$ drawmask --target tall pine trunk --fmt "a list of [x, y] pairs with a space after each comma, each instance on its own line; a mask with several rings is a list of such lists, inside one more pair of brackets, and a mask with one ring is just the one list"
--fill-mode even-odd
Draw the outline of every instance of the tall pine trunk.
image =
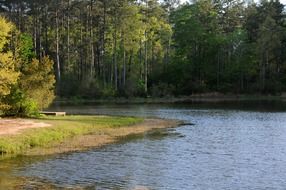
[[145, 84], [144, 88], [145, 90], [145, 94], [149, 93], [148, 92], [148, 49], [147, 45], [148, 47], [147, 36], [147, 31], [145, 31], [145, 56], [144, 67], [145, 65], [144, 72], [144, 78]]
[[70, 0], [68, 0], [68, 11], [67, 15], [68, 13], [67, 18], [67, 64], [69, 68], [70, 62]]
[[90, 19], [90, 27], [89, 25], [90, 31], [90, 49], [91, 55], [90, 70], [90, 76], [93, 77], [93, 73], [95, 64], [94, 42], [93, 24], [93, 14], [92, 16], [93, 8], [93, 0], [91, 0], [90, 3], [90, 15], [89, 13]]
[[114, 70], [114, 86], [116, 91], [118, 88], [118, 72], [117, 57], [117, 30], [115, 26], [115, 30], [113, 36], [114, 34], [114, 45], [113, 54]]
[[58, 84], [60, 84], [61, 80], [61, 69], [60, 64], [59, 49], [59, 24], [58, 11], [59, 11], [57, 8], [56, 13], [56, 60], [57, 70], [57, 74]]

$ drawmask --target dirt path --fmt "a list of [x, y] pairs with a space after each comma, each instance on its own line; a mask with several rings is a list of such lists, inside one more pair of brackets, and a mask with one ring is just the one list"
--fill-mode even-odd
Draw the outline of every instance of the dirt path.
[[0, 119], [0, 136], [3, 135], [13, 135], [17, 134], [22, 130], [32, 128], [39, 128], [50, 127], [51, 125], [46, 123], [40, 122], [36, 122], [32, 120], [24, 119]]

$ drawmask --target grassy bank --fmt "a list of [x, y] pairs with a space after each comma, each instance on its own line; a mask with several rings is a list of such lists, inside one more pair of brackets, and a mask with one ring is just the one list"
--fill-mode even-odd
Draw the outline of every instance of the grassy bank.
[[21, 133], [14, 135], [5, 135], [0, 136], [0, 153], [3, 155], [15, 155], [24, 154], [28, 151], [35, 148], [48, 148], [53, 146], [58, 145], [68, 140], [78, 136], [96, 134], [98, 135], [103, 134], [112, 129], [116, 129], [124, 126], [124, 127], [136, 124], [144, 121], [140, 118], [128, 117], [116, 117], [94, 116], [67, 116], [65, 117], [46, 117], [32, 121], [39, 122], [43, 122], [51, 125], [50, 127], [42, 128], [28, 129], [21, 131]]
[[3, 157], [21, 155], [44, 155], [68, 152], [88, 149], [92, 147], [96, 147], [116, 142], [124, 137], [131, 135], [141, 134], [149, 131], [155, 129], [165, 128], [178, 126], [181, 122], [172, 120], [152, 119], [146, 119], [131, 117], [92, 116], [66, 116], [64, 117], [47, 117], [35, 120], [32, 121], [37, 122], [42, 122], [50, 125], [50, 127], [29, 129], [25, 129], [19, 133], [12, 135], [0, 135], [0, 151]]

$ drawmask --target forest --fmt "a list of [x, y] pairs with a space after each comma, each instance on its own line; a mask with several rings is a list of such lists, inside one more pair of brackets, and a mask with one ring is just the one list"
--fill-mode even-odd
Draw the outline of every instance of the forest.
[[[19, 39], [28, 44], [29, 48], [23, 48], [23, 53], [27, 53], [40, 63], [48, 62], [53, 59], [56, 82], [55, 92], [57, 96], [66, 98], [79, 97], [88, 99], [110, 97], [160, 97], [189, 95], [199, 93], [216, 92], [240, 94], [279, 94], [286, 90], [286, 18], [283, 4], [276, 0], [258, 2], [238, 0], [195, 0], [188, 3], [180, 4], [178, 0], [40, 0], [0, 0], [0, 15], [15, 25], [21, 37], [13, 33], [9, 45], [15, 55], [17, 49], [14, 45], [19, 43]], [[49, 84], [53, 83], [51, 78]]]

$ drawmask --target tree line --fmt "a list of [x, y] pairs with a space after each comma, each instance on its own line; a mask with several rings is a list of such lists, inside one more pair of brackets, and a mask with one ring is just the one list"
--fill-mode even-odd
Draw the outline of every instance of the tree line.
[[277, 0], [263, 0], [259, 3], [239, 0], [197, 0], [182, 5], [176, 0], [48, 0], [1, 0], [0, 5], [1, 14], [13, 22], [20, 32], [31, 39], [32, 50], [35, 56], [40, 62], [48, 55], [53, 59], [55, 72], [57, 81], [56, 90], [57, 95], [64, 97], [78, 96], [88, 98], [115, 96], [161, 96], [186, 95], [213, 91], [239, 93], [279, 93], [285, 91], [286, 78], [285, 55], [286, 35], [284, 6]]
[[194, 92], [217, 91], [221, 92], [244, 93], [279, 93], [285, 91], [286, 77], [286, 56], [285, 52], [286, 39], [285, 16], [284, 5], [277, 0], [263, 0], [256, 4], [251, 1], [229, 0], [215, 0], [211, 1], [205, 0], [199, 0], [190, 5], [181, 6], [171, 14], [171, 23], [174, 23], [174, 33], [173, 37], [175, 52], [173, 58], [173, 64], [164, 75], [169, 83], [178, 85], [174, 88], [180, 93], [187, 94]]

